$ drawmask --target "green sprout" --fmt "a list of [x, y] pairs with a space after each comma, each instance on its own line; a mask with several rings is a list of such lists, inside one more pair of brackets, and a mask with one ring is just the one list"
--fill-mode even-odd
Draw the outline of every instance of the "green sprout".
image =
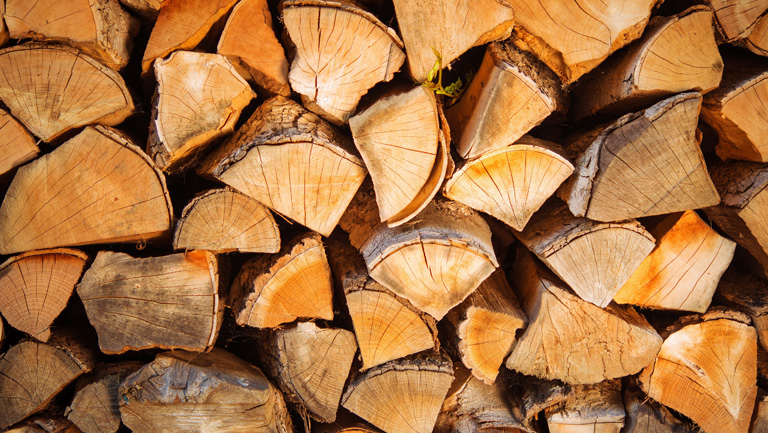
[[463, 83], [461, 77], [446, 87], [443, 87], [442, 82], [442, 57], [439, 51], [432, 47], [433, 52], [437, 59], [431, 70], [429, 72], [426, 81], [421, 84], [438, 95], [443, 95], [452, 98], [452, 103], [461, 95], [463, 88]]

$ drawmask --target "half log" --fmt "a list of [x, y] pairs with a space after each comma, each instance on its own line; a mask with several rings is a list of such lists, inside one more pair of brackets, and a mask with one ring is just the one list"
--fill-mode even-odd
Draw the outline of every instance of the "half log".
[[6, 111], [0, 109], [0, 179], [5, 179], [5, 174], [37, 157], [40, 152], [35, 140], [25, 127], [18, 122]]

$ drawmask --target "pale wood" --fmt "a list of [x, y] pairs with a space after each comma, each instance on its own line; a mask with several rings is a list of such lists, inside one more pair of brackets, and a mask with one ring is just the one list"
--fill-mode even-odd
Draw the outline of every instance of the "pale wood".
[[750, 429], [750, 433], [768, 433], [768, 393], [759, 388], [756, 404]]
[[529, 324], [505, 363], [507, 368], [545, 379], [555, 379], [574, 384], [587, 384], [634, 374], [652, 362], [662, 343], [662, 339], [643, 317], [630, 308], [613, 304], [600, 308], [570, 293], [564, 284], [558, 280], [524, 250], [518, 249], [518, 259], [513, 270], [512, 278], [517, 288], [522, 307], [528, 316]]
[[281, 3], [283, 22], [290, 42], [297, 49], [288, 74], [292, 89], [301, 95], [303, 104], [327, 120], [340, 125], [347, 122], [362, 96], [377, 83], [390, 81], [405, 61], [402, 42], [393, 29], [388, 27], [372, 14], [345, 0], [285, 0]]
[[144, 18], [152, 20], [156, 20], [159, 14], [162, 4], [168, 0], [119, 0], [122, 5], [137, 12]]
[[0, 209], [0, 254], [9, 254], [37, 249], [103, 243], [144, 241], [165, 237], [170, 234], [173, 215], [170, 199], [163, 174], [157, 169], [144, 152], [115, 130], [100, 126], [89, 127], [51, 152], [20, 168], [17, 172]]
[[219, 300], [219, 272], [216, 256], [206, 251], [194, 251], [150, 258], [134, 258], [126, 254], [101, 250], [76, 289], [83, 303], [90, 322], [97, 332], [101, 351], [110, 355], [148, 348], [183, 349], [198, 351], [210, 350], [216, 340], [221, 324], [224, 306]]
[[754, 328], [748, 325], [750, 318], [739, 313], [714, 310], [702, 316], [689, 318], [691, 322], [683, 320], [681, 328], [667, 336], [656, 359], [639, 375], [639, 382], [644, 392], [650, 397], [688, 417], [699, 425], [704, 432], [747, 432], [755, 403], [757, 389], [756, 380], [756, 364], [757, 336]]
[[37, 157], [40, 151], [31, 134], [17, 121], [6, 111], [0, 109], [0, 176], [7, 173]]
[[281, 240], [279, 230], [272, 214], [266, 207], [257, 201], [231, 188], [224, 188], [205, 191], [191, 200], [183, 210], [174, 232], [173, 247], [177, 250], [203, 249], [216, 253], [220, 253], [236, 251], [246, 253], [275, 253], [280, 250]]
[[157, 82], [150, 125], [147, 152], [160, 168], [168, 172], [179, 172], [194, 164], [199, 156], [218, 138], [232, 132], [243, 108], [256, 96], [246, 81], [236, 71], [228, 59], [220, 55], [182, 51], [176, 51], [166, 59], [155, 62], [154, 71]]
[[695, 6], [673, 16], [653, 18], [640, 39], [602, 64], [592, 73], [583, 77], [574, 93], [570, 114], [577, 119], [600, 115], [623, 114], [631, 110], [635, 110], [673, 94], [693, 90], [705, 93], [717, 88], [720, 83], [723, 71], [723, 61], [717, 49], [712, 9], [705, 6]]
[[[50, 46], [31, 43], [11, 47], [0, 50], [0, 69], [7, 72], [0, 77], [0, 98], [14, 116], [36, 136], [47, 142], [54, 140], [68, 131], [89, 124], [117, 125], [135, 112], [135, 105], [122, 77], [115, 71], [103, 65], [94, 59], [66, 46]], [[19, 92], [19, 89], [45, 89], [45, 93], [31, 92]]]
[[283, 48], [274, 33], [272, 19], [267, 0], [242, 0], [237, 3], [230, 15], [223, 31], [217, 47], [217, 53], [230, 59], [242, 75], [252, 80], [269, 94], [278, 94], [289, 97], [291, 92], [288, 80], [288, 64]]
[[385, 363], [357, 375], [348, 386], [342, 398], [342, 406], [386, 432], [428, 433], [432, 432], [442, 404], [454, 378], [452, 362], [446, 355], [437, 353], [427, 353]]
[[332, 303], [333, 289], [331, 273], [323, 244], [319, 235], [314, 232], [285, 243], [278, 255], [272, 256], [260, 255], [247, 262], [241, 269], [227, 295], [227, 303], [233, 311], [238, 325], [262, 328], [273, 328], [300, 318], [314, 318], [332, 320], [334, 316]]
[[636, 385], [624, 387], [623, 397], [626, 413], [624, 430], [621, 433], [692, 433], [693, 429], [688, 423], [680, 421], [671, 413], [669, 409], [655, 401], [647, 397]]
[[573, 214], [600, 221], [612, 221], [664, 214], [716, 205], [721, 200], [708, 174], [696, 132], [699, 110], [702, 98], [699, 93], [683, 93], [663, 100], [643, 111], [626, 115], [611, 124], [576, 137], [569, 149], [579, 154], [574, 175], [561, 191], [561, 196], [566, 199]]
[[40, 40], [62, 42], [70, 44], [81, 51], [99, 60], [112, 69], [119, 70], [127, 65], [133, 46], [133, 40], [139, 29], [139, 22], [123, 9], [117, 0], [72, 0], [64, 2], [56, 0], [43, 0], [30, 2], [25, 0], [5, 0], [5, 9], [4, 18], [11, 37], [15, 39], [30, 38]]
[[211, 353], [196, 353], [181, 351], [158, 353], [155, 360], [127, 378], [119, 387], [120, 410], [123, 423], [135, 433], [188, 433], [212, 431], [227, 433], [248, 433], [252, 432], [291, 433], [293, 428], [283, 397], [258, 368], [219, 348], [215, 348]]
[[768, 8], [768, 3], [760, 0], [707, 0], [706, 2], [714, 9], [720, 34], [723, 39], [728, 42], [741, 38], [747, 37], [753, 29], [756, 20], [764, 14]]
[[453, 340], [464, 365], [469, 368], [474, 376], [488, 384], [493, 384], [505, 359], [516, 342], [516, 333], [526, 325], [528, 319], [521, 309], [512, 289], [509, 285], [502, 269], [498, 269], [460, 304], [448, 312], [443, 323], [449, 331], [449, 339]]
[[350, 140], [332, 126], [289, 99], [279, 96], [266, 100], [252, 116], [228, 141], [209, 155], [199, 170], [203, 174], [218, 180], [252, 197], [279, 213], [326, 236], [330, 235], [367, 173], [363, 161], [355, 155], [354, 148]]
[[768, 56], [768, 15], [764, 15], [758, 19], [747, 38], [735, 41], [738, 44], [747, 48], [754, 53], [763, 56]]
[[66, 306], [77, 282], [82, 274], [88, 258], [85, 254], [77, 250], [67, 249], [55, 249], [53, 250], [42, 250], [25, 253], [10, 258], [0, 265], [0, 311], [10, 326], [22, 331], [39, 340], [45, 342], [50, 336], [50, 326]]
[[491, 43], [488, 47], [480, 67], [459, 102], [448, 109], [446, 115], [453, 131], [458, 152], [463, 158], [474, 158], [484, 153], [507, 146], [515, 142], [555, 111], [561, 110], [564, 104], [564, 97], [560, 81], [551, 70], [529, 53], [516, 49], [510, 40]]
[[549, 433], [619, 433], [624, 426], [625, 414], [621, 391], [621, 382], [617, 380], [610, 380], [595, 384], [574, 386], [572, 394], [569, 395], [567, 400], [556, 406], [548, 408], [545, 412]]
[[650, 233], [658, 240], [654, 250], [643, 261], [613, 299], [619, 304], [632, 304], [647, 308], [669, 309], [691, 311], [702, 313], [708, 308], [721, 277], [731, 262], [735, 251], [736, 243], [721, 236], [694, 212], [689, 210], [681, 214], [670, 215], [660, 222]]
[[573, 172], [574, 167], [557, 144], [523, 135], [517, 142], [486, 153], [476, 158], [467, 161], [459, 167], [445, 184], [443, 193], [447, 197], [495, 217], [516, 230], [523, 230], [531, 217]]
[[566, 85], [574, 82], [581, 76], [595, 67], [615, 51], [641, 36], [657, 0], [598, 0], [578, 1], [544, 0], [537, 2], [530, 2], [526, 0], [504, 0], [515, 8], [516, 36], [513, 40], [519, 47], [533, 52], [559, 76]]
[[725, 272], [718, 287], [717, 296], [723, 303], [748, 315], [752, 320], [752, 324], [756, 329], [759, 343], [763, 350], [768, 350], [768, 281], [743, 270], [734, 267]]

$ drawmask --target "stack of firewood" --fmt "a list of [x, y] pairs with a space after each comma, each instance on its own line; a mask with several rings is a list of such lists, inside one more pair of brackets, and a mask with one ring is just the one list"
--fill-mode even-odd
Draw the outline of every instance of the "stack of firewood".
[[768, 433], [768, 79], [768, 0], [259, 0], [0, 0], [0, 410], [0, 429], [22, 432], [377, 432], [728, 433]]

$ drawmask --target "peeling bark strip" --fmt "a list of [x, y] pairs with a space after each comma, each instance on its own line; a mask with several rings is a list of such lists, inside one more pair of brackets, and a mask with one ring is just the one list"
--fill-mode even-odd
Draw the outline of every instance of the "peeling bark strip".
[[578, 431], [585, 426], [595, 433], [619, 433], [624, 426], [625, 412], [621, 391], [621, 380], [609, 380], [592, 385], [584, 385], [574, 386], [572, 393], [568, 395], [565, 401], [546, 409], [545, 413], [550, 433], [569, 433]]

